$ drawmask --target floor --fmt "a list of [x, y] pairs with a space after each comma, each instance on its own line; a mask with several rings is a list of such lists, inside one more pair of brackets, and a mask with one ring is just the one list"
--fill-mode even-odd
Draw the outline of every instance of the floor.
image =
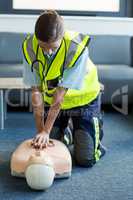
[[90, 169], [77, 167], [78, 166], [73, 167], [72, 175], [70, 179], [55, 180], [53, 185], [50, 189], [45, 192], [40, 192], [32, 191], [27, 185], [25, 179], [15, 178], [10, 175], [10, 157], [12, 152], [14, 151], [18, 144], [24, 140], [33, 137], [36, 132], [34, 125], [34, 121], [32, 113], [24, 112], [15, 112], [8, 112], [8, 117], [6, 121], [6, 126], [4, 130], [0, 132], [0, 200], [59, 200], [89, 200], [133, 200], [133, 113], [126, 116], [114, 111], [106, 111], [104, 114], [104, 129], [105, 135], [103, 143], [108, 149], [106, 156], [101, 159], [94, 167]]

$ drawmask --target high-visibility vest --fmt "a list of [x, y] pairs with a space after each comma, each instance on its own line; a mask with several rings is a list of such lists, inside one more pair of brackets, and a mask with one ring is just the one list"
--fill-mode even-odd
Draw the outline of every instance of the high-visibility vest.
[[[44, 102], [45, 102], [50, 105], [52, 104], [53, 100], [53, 95], [57, 87], [58, 82], [61, 80], [63, 73], [64, 69], [67, 68], [71, 68], [76, 65], [78, 58], [83, 55], [82, 54], [85, 49], [88, 45], [90, 38], [88, 35], [84, 35], [76, 32], [67, 31], [64, 36], [63, 38], [60, 46], [56, 53], [56, 54], [49, 66], [42, 50], [39, 46], [38, 41], [35, 35], [31, 36], [29, 35], [25, 40], [23, 44], [23, 52], [27, 61], [29, 65], [33, 65], [33, 62], [39, 61], [38, 66], [36, 70], [40, 77], [41, 81], [41, 85]], [[68, 89], [67, 93], [65, 94], [63, 102], [61, 104], [61, 109], [70, 109], [76, 107], [85, 105], [89, 103], [95, 99], [99, 93], [100, 89], [100, 85], [98, 80], [97, 71], [96, 67], [90, 59], [88, 56], [88, 59], [85, 67], [86, 67], [87, 71], [83, 82], [82, 88], [79, 90], [72, 89]], [[32, 47], [33, 53], [34, 51], [34, 56], [30, 54], [28, 49], [29, 41], [31, 41]], [[76, 73], [75, 75], [74, 80], [76, 77]]]

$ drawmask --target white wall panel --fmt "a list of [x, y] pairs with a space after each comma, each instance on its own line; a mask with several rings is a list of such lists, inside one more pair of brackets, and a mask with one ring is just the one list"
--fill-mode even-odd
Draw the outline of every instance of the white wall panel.
[[[133, 18], [124, 18], [98, 17], [73, 17], [65, 16], [64, 19], [65, 23], [65, 27], [68, 29], [74, 30], [85, 33], [96, 35], [96, 34], [115, 35], [132, 35], [133, 37]], [[36, 15], [0, 15], [0, 31], [15, 32], [20, 32], [33, 33], [34, 29], [34, 25], [36, 20], [38, 16]]]
[[118, 0], [13, 0], [13, 8], [16, 9], [40, 9], [38, 10], [47, 9], [65, 10], [86, 11], [112, 11], [117, 12], [119, 11], [119, 7], [120, 1]]

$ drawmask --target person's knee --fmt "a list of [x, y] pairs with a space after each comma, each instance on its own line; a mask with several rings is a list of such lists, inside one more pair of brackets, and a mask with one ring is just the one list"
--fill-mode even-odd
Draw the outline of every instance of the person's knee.
[[91, 167], [95, 164], [94, 147], [94, 143], [93, 139], [89, 133], [83, 130], [77, 130], [76, 132], [75, 130], [74, 145], [74, 156], [76, 164], [77, 164], [84, 167]]

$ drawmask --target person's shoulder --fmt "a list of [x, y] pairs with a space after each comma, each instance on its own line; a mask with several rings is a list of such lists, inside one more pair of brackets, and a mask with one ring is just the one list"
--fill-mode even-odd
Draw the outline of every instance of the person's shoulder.
[[75, 31], [71, 30], [66, 30], [64, 36], [66, 40], [73, 40], [79, 33]]
[[68, 29], [66, 31], [65, 29], [65, 34], [66, 36], [69, 35], [73, 36], [78, 35], [82, 35], [87, 36], [88, 35], [89, 37], [89, 34], [81, 32]]
[[78, 44], [78, 43], [82, 42], [85, 37], [87, 36], [87, 37], [90, 41], [90, 36], [87, 34], [76, 31], [71, 30], [67, 30], [66, 29], [65, 34], [64, 36], [66, 40], [70, 40], [73, 41], [73, 42]]

